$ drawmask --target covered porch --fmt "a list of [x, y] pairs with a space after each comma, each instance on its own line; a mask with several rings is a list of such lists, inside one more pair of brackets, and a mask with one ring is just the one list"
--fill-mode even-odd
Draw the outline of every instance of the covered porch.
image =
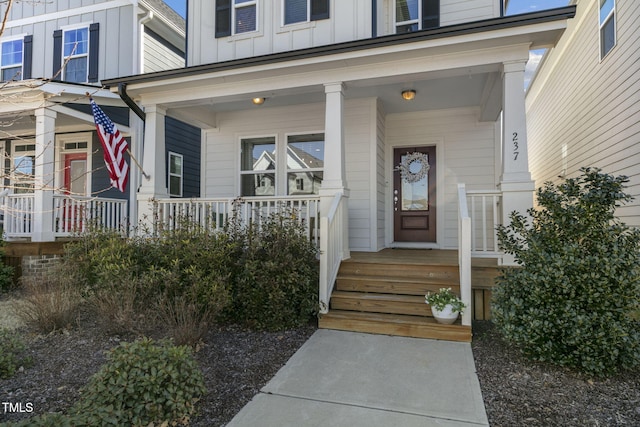
[[[461, 299], [470, 306], [472, 295], [472, 259], [484, 257], [506, 264], [513, 262], [498, 251], [494, 230], [515, 210], [523, 212], [533, 205], [533, 184], [528, 170], [524, 90], [524, 70], [531, 48], [553, 45], [565, 28], [566, 14], [552, 11], [529, 18], [503, 18], [409, 34], [394, 35], [200, 66], [142, 76], [127, 77], [103, 82], [113, 88], [126, 83], [128, 94], [145, 108], [144, 167], [151, 179], [141, 181], [137, 199], [140, 219], [158, 220], [153, 226], [169, 226], [181, 209], [218, 227], [233, 201], [240, 201], [246, 208], [248, 221], [276, 204], [300, 203], [294, 206], [320, 250], [319, 298], [323, 314], [331, 313], [331, 302], [341, 266], [356, 252], [378, 253], [389, 248], [457, 251], [456, 271]], [[164, 122], [169, 116], [202, 128], [201, 198], [178, 199], [168, 197], [166, 158], [155, 154], [165, 152]], [[418, 153], [428, 166], [413, 187], [405, 185], [399, 170], [403, 155]], [[429, 192], [413, 199], [421, 208], [405, 208], [402, 194], [418, 188]], [[396, 212], [416, 210], [429, 215], [402, 218]], [[470, 312], [462, 318], [462, 327], [471, 326]], [[430, 231], [415, 238], [418, 229]], [[398, 224], [405, 234], [397, 234]]]
[[[122, 193], [111, 188], [104, 164], [102, 148], [95, 132], [95, 126], [87, 93], [91, 95], [117, 124], [122, 134], [134, 140], [129, 123], [129, 110], [121, 99], [109, 91], [91, 85], [71, 84], [40, 79], [6, 82], [2, 89], [3, 101], [0, 105], [0, 153], [3, 159], [3, 179], [0, 185], [0, 220], [5, 240], [13, 241], [50, 242], [71, 237], [92, 228], [110, 229], [127, 234], [129, 226], [130, 208], [129, 192]], [[131, 186], [137, 185], [137, 176], [133, 176]]]

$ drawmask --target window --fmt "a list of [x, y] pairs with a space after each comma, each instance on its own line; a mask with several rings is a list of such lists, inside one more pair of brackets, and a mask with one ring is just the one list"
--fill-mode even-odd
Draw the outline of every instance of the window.
[[616, 43], [616, 33], [615, 10], [615, 0], [600, 0], [599, 16], [600, 38], [600, 57], [603, 58], [612, 50]]
[[215, 34], [216, 38], [228, 36], [232, 34], [239, 34], [249, 32], [257, 31], [257, 0], [216, 0], [216, 27]]
[[318, 132], [317, 134], [297, 135], [289, 135], [287, 139], [287, 195], [293, 195], [318, 194], [323, 179], [324, 153], [324, 134]]
[[82, 83], [95, 83], [99, 81], [98, 74], [99, 23], [93, 23], [87, 26], [69, 28], [54, 31], [53, 56], [53, 70], [52, 75], [54, 80], [61, 80], [69, 82]]
[[292, 24], [302, 22], [306, 22], [330, 18], [329, 17], [329, 0], [283, 0], [284, 25]]
[[439, 0], [396, 0], [395, 19], [396, 33], [407, 33], [430, 28], [437, 28], [439, 25]]
[[169, 152], [168, 183], [169, 181], [169, 195], [174, 196], [181, 197], [183, 193], [183, 156], [177, 153]]
[[1, 72], [1, 80], [3, 81], [22, 80], [23, 76], [22, 70], [23, 64], [23, 38], [2, 42], [1, 49], [1, 66], [0, 64]]
[[12, 168], [11, 173], [14, 189], [14, 193], [18, 194], [25, 193], [33, 193], [35, 180], [35, 144], [16, 144], [13, 148]]
[[87, 27], [64, 31], [63, 36], [63, 60], [65, 64], [62, 77], [63, 81], [81, 83], [87, 82], [88, 69], [89, 35]]
[[258, 138], [249, 138], [241, 140], [241, 196], [271, 196], [276, 194], [276, 188], [275, 184], [276, 174], [276, 142], [275, 137], [260, 137]]

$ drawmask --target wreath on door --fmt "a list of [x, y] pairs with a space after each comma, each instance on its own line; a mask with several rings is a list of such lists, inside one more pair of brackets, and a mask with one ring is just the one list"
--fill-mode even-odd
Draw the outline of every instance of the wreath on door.
[[426, 177], [430, 168], [428, 160], [428, 155], [420, 152], [414, 152], [412, 153], [407, 153], [396, 169], [396, 170], [400, 171], [401, 177], [406, 183], [415, 183]]

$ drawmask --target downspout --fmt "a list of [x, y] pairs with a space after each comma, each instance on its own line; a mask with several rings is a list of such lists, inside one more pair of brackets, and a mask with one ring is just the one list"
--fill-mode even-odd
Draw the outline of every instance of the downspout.
[[186, 1], [185, 20], [185, 47], [184, 45], [185, 51], [185, 61], [184, 65], [186, 68], [189, 64], [188, 58], [189, 38], [189, 18], [188, 20], [189, 12], [189, 2], [188, 0]]
[[144, 112], [137, 104], [133, 99], [128, 96], [126, 89], [126, 83], [118, 83], [118, 93], [121, 98], [130, 109], [144, 122], [146, 118], [146, 116]]
[[146, 15], [142, 16], [138, 21], [138, 25], [140, 37], [139, 42], [139, 52], [140, 54], [138, 60], [139, 61], [138, 66], [138, 73], [142, 74], [144, 71], [144, 27], [147, 22], [151, 21], [154, 17], [153, 11], [148, 11]]

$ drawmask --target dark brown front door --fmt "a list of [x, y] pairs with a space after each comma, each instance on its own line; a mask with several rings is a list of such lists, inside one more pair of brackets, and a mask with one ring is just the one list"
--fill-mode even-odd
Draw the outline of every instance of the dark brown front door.
[[404, 147], [394, 149], [394, 181], [393, 198], [394, 220], [394, 242], [436, 242], [436, 214], [435, 210], [436, 194], [436, 170], [435, 147], [431, 146], [424, 147]]

